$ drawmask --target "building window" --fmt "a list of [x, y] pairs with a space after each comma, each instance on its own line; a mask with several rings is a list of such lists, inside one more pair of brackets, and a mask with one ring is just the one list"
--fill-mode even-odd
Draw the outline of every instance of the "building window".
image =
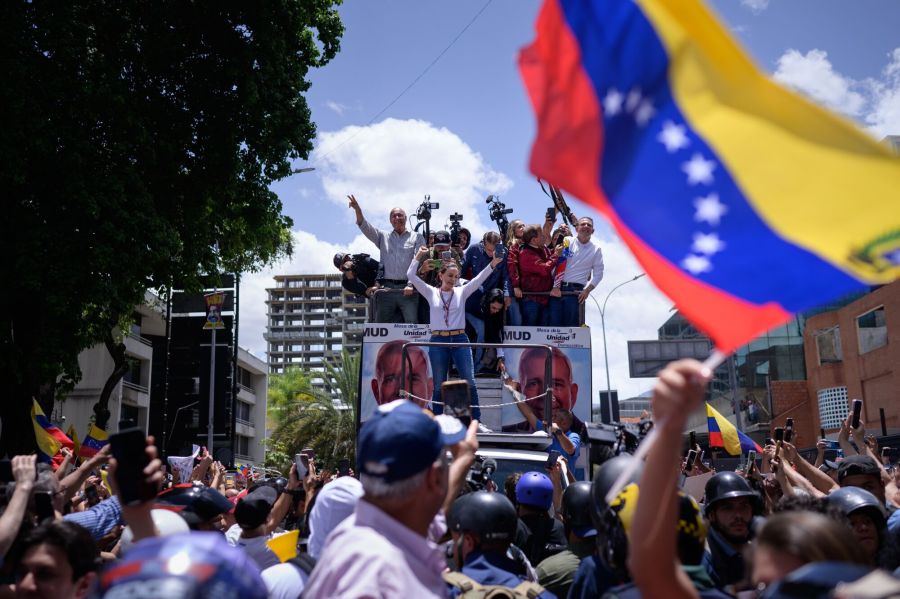
[[885, 311], [883, 306], [882, 306], [857, 317], [857, 329], [859, 341], [859, 354], [864, 354], [887, 344], [887, 330], [885, 318]]
[[249, 438], [241, 435], [236, 435], [236, 454], [244, 456], [249, 456]]
[[237, 420], [249, 425], [253, 425], [251, 418], [251, 406], [244, 402], [238, 401], [236, 405], [236, 412], [235, 416]]
[[817, 393], [820, 422], [822, 427], [832, 429], [839, 428], [842, 420], [846, 419], [848, 410], [848, 394], [845, 386], [820, 389]]
[[819, 364], [842, 362], [842, 354], [840, 338], [840, 328], [837, 326], [815, 333], [815, 337], [819, 360]]

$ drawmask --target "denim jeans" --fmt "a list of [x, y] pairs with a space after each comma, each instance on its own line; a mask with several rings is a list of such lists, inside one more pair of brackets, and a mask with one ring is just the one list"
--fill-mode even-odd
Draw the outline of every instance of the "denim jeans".
[[506, 311], [506, 325], [513, 326], [522, 326], [522, 316], [520, 308], [520, 302], [523, 301], [511, 296], [511, 302]]
[[[376, 301], [375, 312], [375, 323], [414, 323], [418, 322], [417, 308], [418, 304], [418, 293], [407, 297], [401, 291], [378, 292], [372, 301]], [[406, 284], [391, 283], [385, 282], [383, 286], [387, 289], [402, 290]]]
[[527, 298], [521, 299], [522, 322], [523, 326], [546, 326], [549, 319], [548, 306]]
[[[483, 343], [485, 339], [485, 325], [484, 320], [466, 311], [466, 320], [476, 332], [476, 343]], [[474, 362], [476, 369], [484, 353], [484, 348], [476, 348], [474, 351]]]
[[549, 307], [549, 325], [554, 326], [575, 327], [580, 326], [579, 317], [579, 304], [577, 295], [564, 295], [559, 298], [551, 297]]
[[472, 418], [481, 419], [477, 389], [474, 378], [474, 366], [471, 349], [466, 345], [461, 345], [470, 341], [464, 333], [448, 337], [434, 335], [430, 338], [430, 342], [445, 343], [459, 343], [458, 347], [429, 347], [429, 357], [433, 378], [432, 412], [437, 415], [443, 413], [443, 405], [435, 402], [441, 402], [441, 385], [447, 380], [451, 359], [461, 377], [469, 382], [471, 394]]

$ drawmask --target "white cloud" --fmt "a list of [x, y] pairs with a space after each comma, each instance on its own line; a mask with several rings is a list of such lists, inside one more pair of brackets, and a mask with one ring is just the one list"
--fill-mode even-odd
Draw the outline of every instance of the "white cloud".
[[387, 228], [389, 210], [396, 205], [406, 208], [417, 206], [428, 193], [433, 201], [441, 205], [433, 214], [432, 229], [443, 227], [449, 215], [455, 211], [465, 215], [463, 224], [477, 236], [486, 229], [475, 210], [489, 193], [504, 193], [513, 186], [507, 175], [496, 171], [458, 136], [445, 128], [440, 128], [421, 120], [387, 119], [366, 127], [350, 126], [335, 132], [322, 133], [312, 157], [320, 174], [327, 198], [344, 209], [347, 222], [352, 222], [353, 213], [347, 207], [346, 195], [355, 194], [368, 220], [377, 226]]
[[[606, 337], [609, 354], [610, 380], [611, 387], [618, 390], [620, 399], [633, 397], [652, 387], [653, 379], [630, 379], [628, 369], [627, 341], [658, 339], [657, 329], [668, 319], [672, 302], [658, 291], [646, 276], [622, 286], [611, 295], [606, 303]], [[604, 364], [602, 327], [600, 309], [611, 290], [616, 286], [643, 272], [629, 250], [617, 237], [600, 241], [603, 250], [605, 267], [604, 277], [597, 289], [593, 291], [586, 304], [586, 321], [592, 332], [592, 341], [594, 402], [601, 390], [606, 391], [606, 374]]]
[[774, 76], [776, 80], [802, 92], [823, 105], [851, 117], [859, 117], [865, 106], [867, 98], [863, 95], [865, 84], [844, 76], [835, 71], [825, 51], [817, 49], [811, 50], [805, 54], [791, 48], [779, 58]]
[[[345, 210], [347, 226], [356, 236], [347, 244], [334, 243], [302, 230], [294, 231], [294, 256], [262, 272], [246, 276], [242, 279], [240, 344], [265, 360], [266, 343], [263, 338], [267, 320], [265, 312], [266, 289], [274, 285], [273, 274], [327, 273], [334, 271], [332, 257], [337, 251], [366, 252], [378, 258], [377, 249], [356, 231], [351, 210], [347, 209], [346, 194], [355, 193], [368, 218], [379, 227], [388, 227], [387, 214], [392, 206], [416, 206], [427, 192], [441, 205], [432, 224], [440, 227], [451, 212], [458, 211], [466, 216], [464, 223], [477, 237], [485, 228], [474, 208], [482, 206], [487, 193], [505, 193], [512, 185], [507, 176], [492, 169], [479, 154], [452, 132], [423, 121], [390, 119], [368, 127], [348, 127], [337, 132], [323, 133], [313, 158], [328, 199]], [[606, 318], [611, 384], [623, 398], [634, 396], [652, 387], [653, 379], [630, 379], [628, 375], [627, 340], [657, 339], [657, 329], [668, 317], [671, 303], [644, 277], [617, 290], [608, 300]], [[614, 286], [640, 273], [641, 269], [622, 242], [594, 214], [606, 265], [605, 277], [586, 306], [587, 322], [592, 331], [593, 359], [593, 399], [606, 388], [601, 321], [598, 308]], [[577, 213], [593, 214], [582, 205], [575, 209]]]
[[890, 61], [883, 71], [883, 80], [871, 83], [872, 92], [871, 109], [866, 116], [866, 122], [877, 137], [881, 138], [887, 135], [900, 135], [900, 48], [896, 48], [889, 54]]
[[741, 4], [749, 9], [756, 14], [758, 14], [762, 12], [768, 8], [770, 0], [741, 0]]
[[340, 116], [342, 116], [349, 107], [347, 105], [331, 100], [325, 101], [325, 106]]
[[240, 299], [239, 344], [265, 361], [267, 346], [263, 337], [267, 324], [266, 306], [265, 302], [268, 296], [266, 289], [276, 285], [273, 277], [277, 274], [309, 274], [337, 272], [333, 265], [333, 255], [338, 252], [366, 252], [372, 254], [371, 243], [360, 234], [347, 245], [329, 243], [319, 239], [313, 234], [303, 231], [294, 231], [292, 236], [294, 249], [292, 256], [258, 273], [246, 274], [241, 278]]

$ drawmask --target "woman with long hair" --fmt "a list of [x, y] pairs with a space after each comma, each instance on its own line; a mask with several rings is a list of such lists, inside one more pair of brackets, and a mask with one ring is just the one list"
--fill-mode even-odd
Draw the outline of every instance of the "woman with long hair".
[[507, 257], [507, 292], [511, 300], [507, 310], [507, 324], [514, 326], [522, 326], [522, 317], [520, 303], [523, 294], [519, 286], [520, 277], [519, 262], [519, 254], [525, 229], [524, 221], [515, 218], [508, 226], [506, 239]]
[[442, 264], [438, 272], [439, 286], [433, 287], [425, 283], [417, 274], [419, 263], [428, 253], [428, 247], [422, 247], [409, 265], [407, 275], [410, 282], [428, 302], [430, 315], [431, 342], [461, 344], [456, 347], [429, 347], [429, 358], [431, 363], [434, 386], [432, 397], [432, 411], [438, 415], [444, 411], [440, 402], [441, 386], [447, 379], [451, 360], [462, 378], [469, 382], [471, 392], [472, 418], [480, 418], [477, 390], [474, 379], [474, 364], [471, 350], [466, 344], [469, 340], [465, 332], [465, 302], [492, 273], [505, 257], [496, 251], [490, 263], [465, 285], [457, 286], [460, 276], [460, 266], [451, 260]]

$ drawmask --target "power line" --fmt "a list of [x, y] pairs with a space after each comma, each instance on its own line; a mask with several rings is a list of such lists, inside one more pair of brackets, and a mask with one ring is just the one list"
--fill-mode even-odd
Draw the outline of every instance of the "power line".
[[[475, 22], [494, 0], [488, 0], [482, 7], [439, 54], [394, 98], [383, 108], [366, 122], [363, 127], [369, 126], [386, 112], [426, 75], [431, 68], [439, 61]], [[358, 131], [318, 158], [313, 162], [316, 164], [333, 153], [358, 135], [360, 131]]]

